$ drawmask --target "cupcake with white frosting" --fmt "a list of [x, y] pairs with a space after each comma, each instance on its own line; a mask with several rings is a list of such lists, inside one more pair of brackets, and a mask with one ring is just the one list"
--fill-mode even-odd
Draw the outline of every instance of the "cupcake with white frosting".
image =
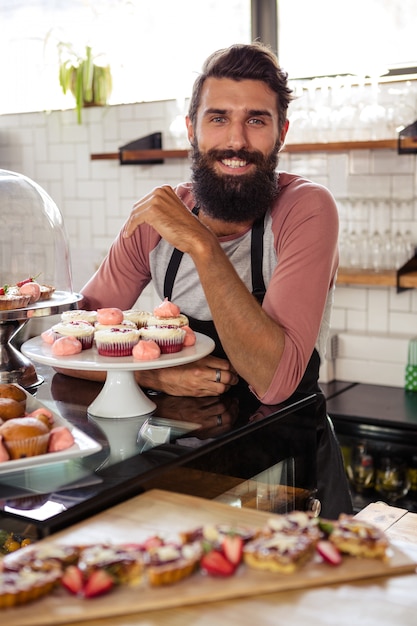
[[51, 329], [55, 339], [59, 339], [61, 337], [73, 337], [79, 340], [81, 343], [83, 350], [89, 349], [93, 346], [94, 336], [94, 328], [90, 323], [83, 321], [71, 321], [69, 322], [61, 322], [54, 325]]
[[186, 333], [184, 330], [178, 327], [168, 327], [149, 326], [139, 330], [141, 339], [151, 340], [155, 341], [160, 348], [162, 354], [169, 354], [178, 352], [182, 350]]
[[133, 348], [138, 342], [140, 338], [140, 331], [135, 328], [113, 328], [96, 331], [94, 337], [98, 353], [102, 356], [116, 357], [131, 356]]

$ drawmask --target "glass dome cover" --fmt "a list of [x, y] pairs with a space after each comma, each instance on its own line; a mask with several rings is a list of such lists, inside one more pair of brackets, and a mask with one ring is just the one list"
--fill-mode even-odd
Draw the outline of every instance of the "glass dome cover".
[[0, 268], [0, 286], [12, 285], [31, 277], [41, 284], [50, 285], [57, 290], [72, 293], [72, 276], [69, 247], [62, 216], [56, 204], [42, 187], [24, 175], [5, 170], [0, 170], [0, 213], [1, 217], [0, 240], [1, 259]]
[[[3, 289], [0, 294], [0, 383], [17, 383], [29, 390], [44, 381], [37, 374], [34, 366], [13, 343], [29, 321], [39, 317], [46, 317], [76, 307], [82, 295], [73, 293], [70, 256], [68, 242], [61, 213], [49, 195], [37, 184], [25, 176], [14, 172], [0, 169], [0, 215], [1, 219], [0, 236], [0, 285]], [[41, 296], [37, 301], [32, 302], [9, 289], [28, 279], [33, 279], [41, 285]]]

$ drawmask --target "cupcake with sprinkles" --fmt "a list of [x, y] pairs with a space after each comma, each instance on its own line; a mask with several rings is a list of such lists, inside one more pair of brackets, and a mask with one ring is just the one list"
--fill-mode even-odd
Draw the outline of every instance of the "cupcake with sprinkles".
[[154, 341], [159, 347], [162, 354], [171, 354], [183, 350], [186, 331], [178, 327], [167, 327], [149, 326], [139, 330], [139, 332], [141, 339]]
[[101, 356], [118, 357], [131, 356], [133, 348], [138, 342], [140, 338], [140, 331], [135, 328], [116, 328], [112, 327], [108, 329], [96, 331], [94, 337], [97, 351]]
[[62, 337], [73, 337], [77, 339], [81, 342], [82, 349], [84, 350], [92, 348], [94, 339], [94, 328], [90, 323], [83, 321], [71, 321], [69, 322], [61, 322], [52, 326], [51, 330], [55, 339], [56, 340]]
[[65, 311], [61, 314], [61, 322], [81, 321], [89, 323], [93, 325], [97, 319], [97, 311], [90, 311], [80, 309]]

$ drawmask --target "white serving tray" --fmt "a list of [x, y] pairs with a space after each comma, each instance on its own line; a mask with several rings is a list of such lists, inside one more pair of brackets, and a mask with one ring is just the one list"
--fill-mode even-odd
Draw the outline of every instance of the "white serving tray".
[[35, 410], [41, 408], [45, 408], [53, 412], [54, 422], [54, 426], [65, 426], [71, 431], [75, 441], [73, 445], [69, 448], [58, 452], [53, 452], [26, 458], [5, 461], [0, 463], [0, 476], [6, 474], [32, 468], [36, 466], [43, 466], [76, 458], [87, 456], [95, 453], [101, 450], [102, 446], [96, 441], [74, 426], [45, 404], [43, 404], [25, 390], [21, 388], [27, 395], [26, 413], [30, 413]]

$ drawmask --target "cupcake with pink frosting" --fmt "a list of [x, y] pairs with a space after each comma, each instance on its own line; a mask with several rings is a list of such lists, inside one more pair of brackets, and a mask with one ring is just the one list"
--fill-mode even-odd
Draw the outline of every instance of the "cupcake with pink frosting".
[[105, 308], [97, 309], [97, 316], [96, 323], [111, 326], [118, 325], [122, 323], [124, 318], [123, 311], [116, 307], [109, 307]]
[[171, 302], [165, 297], [165, 300], [153, 310], [153, 314], [148, 316], [146, 326], [152, 326], [174, 328], [178, 328], [189, 324], [188, 318], [180, 312], [180, 308], [175, 304]]

